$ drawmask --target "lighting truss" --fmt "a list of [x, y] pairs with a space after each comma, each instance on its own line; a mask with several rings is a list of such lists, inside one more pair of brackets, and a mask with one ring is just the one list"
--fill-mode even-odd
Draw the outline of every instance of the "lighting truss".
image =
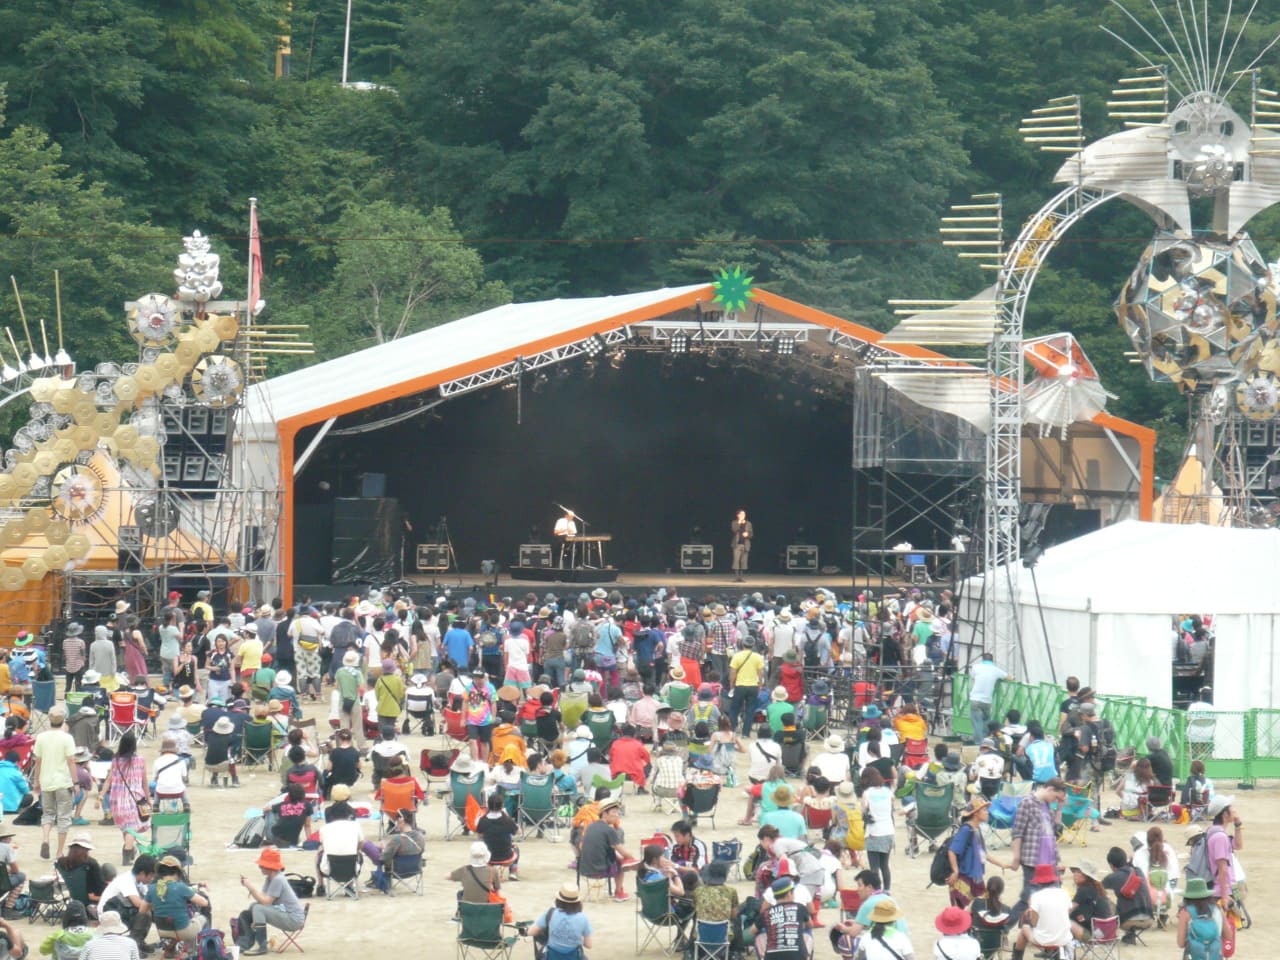
[[[789, 335], [794, 343], [808, 342], [813, 326], [803, 323], [719, 324], [700, 324], [696, 321], [670, 320], [657, 320], [635, 325], [638, 332], [646, 334], [656, 343], [667, 343], [672, 353], [686, 352], [692, 343], [723, 345], [740, 344], [769, 345], [776, 344], [779, 338]], [[680, 342], [685, 345], [682, 351], [679, 346]]]
[[595, 356], [608, 347], [624, 345], [632, 336], [628, 327], [601, 334], [594, 334], [588, 339], [510, 361], [471, 375], [442, 383], [439, 388], [441, 397], [449, 397], [479, 389], [514, 377], [521, 371], [530, 372], [582, 356]]

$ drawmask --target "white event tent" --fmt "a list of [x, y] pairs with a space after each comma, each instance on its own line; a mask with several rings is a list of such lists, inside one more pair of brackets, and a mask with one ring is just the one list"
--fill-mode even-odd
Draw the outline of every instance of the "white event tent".
[[[1124, 521], [1046, 550], [1033, 572], [1020, 571], [1017, 600], [1025, 673], [1014, 664], [1002, 664], [1030, 682], [1061, 682], [1073, 674], [1103, 694], [1142, 696], [1153, 706], [1171, 706], [1172, 656], [1170, 616], [1212, 613], [1215, 636], [1215, 704], [1223, 710], [1280, 707], [1280, 529], [1255, 530]], [[982, 582], [977, 577], [965, 586], [970, 617], [976, 613]], [[1053, 661], [1052, 674], [1045, 642], [1046, 628]]]

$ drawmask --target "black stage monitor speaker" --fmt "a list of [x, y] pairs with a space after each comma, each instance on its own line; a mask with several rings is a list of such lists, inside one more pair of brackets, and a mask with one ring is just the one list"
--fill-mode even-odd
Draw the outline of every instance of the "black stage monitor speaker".
[[386, 496], [386, 473], [359, 473], [358, 477], [360, 484], [360, 497], [365, 498], [381, 498]]
[[786, 547], [785, 570], [790, 573], [803, 572], [817, 572], [819, 565], [819, 551], [816, 545], [791, 544]]
[[711, 545], [695, 544], [683, 544], [680, 549], [680, 562], [681, 570], [687, 572], [710, 572], [713, 566], [714, 549]]
[[448, 544], [432, 543], [417, 544], [416, 555], [416, 567], [418, 571], [429, 572], [443, 572], [448, 570], [450, 566], [450, 553]]
[[519, 559], [518, 566], [536, 568], [549, 568], [553, 566], [551, 544], [520, 544], [518, 554]]

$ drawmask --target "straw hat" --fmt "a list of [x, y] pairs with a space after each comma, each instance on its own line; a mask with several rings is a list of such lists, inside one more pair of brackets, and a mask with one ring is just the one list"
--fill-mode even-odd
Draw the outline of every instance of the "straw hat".
[[968, 802], [961, 813], [961, 819], [968, 819], [990, 806], [990, 802], [983, 798], [979, 797], [975, 797]]
[[213, 733], [224, 735], [228, 735], [234, 733], [235, 729], [233, 722], [228, 718], [224, 716], [217, 719], [212, 728]]
[[195, 692], [193, 688], [187, 684], [182, 684], [177, 691], [178, 698], [185, 700], [193, 698]]
[[[118, 616], [122, 615], [128, 612], [130, 608], [130, 603], [124, 599], [116, 601], [114, 608], [114, 613]], [[117, 919], [120, 916], [116, 913]]]
[[357, 666], [360, 662], [360, 657], [359, 653], [353, 650], [348, 650], [343, 656], [342, 662], [344, 666]]
[[509, 702], [518, 702], [520, 698], [520, 691], [518, 687], [510, 684], [506, 684], [498, 689], [497, 694], [499, 699]]
[[771, 702], [786, 702], [789, 697], [785, 688], [781, 686], [777, 686], [772, 691], [770, 696]]
[[790, 621], [792, 619], [792, 615], [789, 609], [784, 609], [777, 614], [777, 619], [786, 622]]
[[279, 849], [273, 846], [269, 846], [264, 848], [255, 862], [260, 868], [279, 872], [284, 870], [285, 866]]
[[576, 884], [568, 883], [564, 883], [557, 894], [556, 899], [563, 903], [578, 903], [580, 900], [580, 892], [579, 888]]
[[895, 922], [903, 917], [903, 912], [892, 899], [886, 897], [877, 902], [871, 912], [869, 919], [874, 924], [878, 923], [882, 924]]
[[679, 681], [683, 681], [686, 675], [683, 667], [678, 664], [675, 664], [670, 668], [669, 673], [672, 679]]
[[855, 796], [856, 792], [855, 788], [852, 782], [846, 780], [837, 785], [836, 790], [837, 795], [846, 799]]
[[350, 800], [351, 792], [349, 785], [340, 783], [333, 786], [330, 793], [331, 799], [335, 802], [344, 802]]
[[828, 751], [835, 753], [843, 752], [845, 744], [844, 740], [841, 736], [833, 734], [826, 739], [825, 744]]

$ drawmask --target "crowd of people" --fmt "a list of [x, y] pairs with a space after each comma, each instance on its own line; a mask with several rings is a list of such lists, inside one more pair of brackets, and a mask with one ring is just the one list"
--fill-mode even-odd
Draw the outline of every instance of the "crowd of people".
[[[229, 926], [245, 954], [265, 953], [268, 929], [298, 930], [305, 917], [278, 850], [314, 846], [318, 887], [350, 890], [348, 863], [369, 863], [369, 887], [383, 891], [422, 866], [427, 836], [417, 820], [427, 797], [403, 737], [444, 733], [458, 745], [443, 758], [448, 797], [469, 796], [457, 812], [460, 832], [472, 838], [466, 862], [447, 874], [461, 904], [501, 903], [521, 876], [521, 834], [528, 825], [526, 795], [550, 786], [555, 823], [539, 820], [536, 833], [563, 827], [572, 843], [571, 872], [551, 906], [528, 930], [555, 958], [583, 956], [593, 941], [586, 905], [597, 885], [621, 903], [651, 884], [664, 885], [680, 948], [692, 942], [700, 922], [728, 924], [730, 944], [772, 960], [810, 957], [815, 928], [825, 928], [838, 956], [910, 960], [915, 954], [894, 889], [892, 858], [900, 832], [913, 830], [916, 785], [950, 787], [955, 829], [946, 839], [935, 957], [977, 958], [992, 929], [1022, 951], [1065, 946], [1094, 936], [1095, 922], [1115, 917], [1129, 939], [1172, 912], [1179, 870], [1171, 846], [1154, 826], [1132, 848], [1111, 847], [1105, 869], [1083, 859], [1064, 871], [1056, 841], [1070, 780], [1100, 792], [1110, 781], [1092, 760], [1107, 747], [1088, 689], [1071, 680], [1055, 745], [1039, 724], [991, 716], [996, 686], [1009, 675], [986, 654], [974, 664], [969, 711], [978, 742], [968, 763], [950, 744], [933, 743], [919, 679], [952, 656], [950, 594], [834, 595], [687, 599], [671, 588], [636, 598], [600, 589], [574, 596], [441, 597], [432, 605], [376, 590], [343, 603], [261, 604], [218, 616], [204, 591], [187, 607], [176, 593], [146, 628], [122, 599], [86, 645], [80, 624], [66, 625], [61, 653], [67, 702], [48, 710], [49, 730], [32, 739], [18, 710], [11, 711], [0, 749], [0, 792], [7, 810], [39, 805], [43, 858], [87, 874], [86, 916], [73, 915], [57, 949], [91, 951], [98, 938], [123, 937], [145, 954], [152, 925], [168, 943], [194, 943], [211, 918], [207, 895], [187, 881], [182, 856], [137, 854], [137, 840], [152, 811], [190, 812], [189, 770], [202, 763], [211, 788], [233, 788], [260, 735], [280, 757], [279, 793], [264, 804], [258, 883], [241, 878], [250, 904]], [[1229, 937], [1242, 827], [1231, 797], [1212, 796], [1201, 771], [1190, 787], [1210, 821], [1203, 844], [1215, 876], [1184, 888], [1176, 935], [1194, 954], [1214, 921], [1219, 941]], [[1136, 794], [1172, 782], [1172, 762], [1156, 742], [1116, 785], [1117, 816], [1141, 814]], [[743, 804], [739, 825], [754, 830], [754, 850], [709, 849], [697, 833], [719, 803], [737, 795]], [[121, 873], [92, 858], [92, 841], [77, 833], [91, 798], [122, 834]], [[0, 668], [0, 683], [15, 690], [50, 674], [48, 650], [29, 638]], [[990, 805], [1014, 778], [1026, 783], [1007, 852], [988, 848]], [[628, 788], [679, 819], [636, 842], [627, 837], [623, 796]], [[367, 776], [385, 826], [378, 841], [365, 838], [351, 791]], [[122, 733], [106, 722], [121, 696], [132, 697], [139, 722]], [[159, 739], [160, 753], [149, 770], [136, 740], [148, 732]], [[0, 841], [15, 897], [26, 879]], [[296, 723], [307, 711], [329, 721], [328, 736]], [[841, 725], [828, 722], [839, 689], [850, 712]], [[1005, 897], [1004, 872], [1022, 872], [1017, 898]], [[746, 894], [727, 881], [736, 865], [752, 885]]]

